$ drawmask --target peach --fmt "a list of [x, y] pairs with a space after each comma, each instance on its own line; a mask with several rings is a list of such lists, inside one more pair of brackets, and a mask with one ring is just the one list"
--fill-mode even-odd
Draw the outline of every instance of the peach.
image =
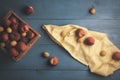
[[21, 35], [22, 37], [26, 37], [27, 33], [25, 32], [24, 31]]
[[23, 42], [19, 42], [18, 45], [18, 47], [20, 51], [25, 51], [27, 47], [27, 45]]
[[95, 8], [91, 8], [89, 12], [92, 14], [95, 14], [96, 13], [96, 9]]
[[4, 30], [4, 29], [1, 25], [0, 27], [0, 32], [3, 32]]
[[4, 22], [6, 26], [10, 26], [11, 25], [11, 21], [7, 19], [5, 20], [4, 21]]
[[29, 25], [25, 24], [22, 24], [20, 30], [21, 32], [25, 32], [29, 30]]
[[58, 65], [59, 61], [57, 57], [52, 57], [49, 62], [50, 64], [50, 65], [54, 66]]
[[34, 10], [32, 6], [27, 6], [25, 9], [25, 14], [29, 15], [34, 13]]
[[8, 33], [12, 33], [12, 28], [8, 27], [7, 30]]
[[76, 35], [80, 38], [84, 36], [85, 36], [85, 31], [82, 29], [77, 29], [76, 31]]
[[50, 56], [49, 52], [45, 52], [42, 54], [44, 58], [45, 56], [46, 58]]
[[17, 23], [17, 21], [16, 17], [12, 16], [11, 16], [9, 20], [13, 23]]
[[11, 46], [16, 46], [17, 45], [17, 41], [14, 40], [10, 42]]
[[117, 61], [120, 60], [120, 52], [115, 52], [112, 56], [113, 59]]
[[19, 52], [14, 48], [11, 48], [10, 50], [10, 54], [14, 57], [18, 56]]
[[7, 33], [3, 33], [1, 36], [3, 41], [7, 41], [9, 38], [8, 34]]
[[85, 44], [90, 46], [94, 44], [95, 43], [95, 39], [93, 37], [89, 37], [87, 38], [86, 38], [84, 42]]
[[31, 39], [36, 35], [33, 33], [34, 32], [29, 31], [27, 33], [27, 37]]
[[103, 50], [100, 52], [100, 56], [105, 56], [107, 54], [105, 50]]

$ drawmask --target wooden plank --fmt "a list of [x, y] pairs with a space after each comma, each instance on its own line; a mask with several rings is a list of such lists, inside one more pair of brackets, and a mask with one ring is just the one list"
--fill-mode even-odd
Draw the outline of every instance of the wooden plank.
[[119, 17], [120, 11], [120, 1], [118, 0], [115, 1], [111, 0], [107, 0], [103, 1], [99, 0], [93, 0], [93, 6], [96, 8], [97, 12], [94, 16], [88, 16], [88, 18], [95, 19], [120, 19], [120, 15]]
[[60, 79], [65, 80], [119, 80], [120, 78], [119, 73], [120, 75], [120, 71], [118, 71], [111, 76], [106, 77], [102, 77], [91, 73], [87, 71], [59, 71], [43, 70], [39, 70], [41, 71], [35, 70], [36, 71], [30, 70], [19, 70], [21, 71], [17, 70], [19, 71], [12, 70], [8, 70], [4, 71], [2, 70], [1, 69], [0, 74], [1, 75], [3, 76], [0, 76], [0, 78], [4, 80], [9, 80], [7, 79], [16, 80], [20, 80], [18, 79], [23, 80], [40, 80], [38, 79], [43, 80], [57, 80], [55, 79], [62, 80]]
[[[1, 9], [4, 5], [5, 6], [0, 13], [0, 17], [1, 17], [10, 10], [14, 10], [17, 14], [25, 18], [36, 19], [68, 19], [66, 20], [71, 19], [75, 19], [73, 20], [78, 19], [76, 20], [81, 19], [79, 20], [84, 19], [120, 19], [120, 2], [119, 0], [113, 1], [115, 0], [107, 0], [103, 1], [99, 0], [34, 0], [28, 1], [30, 0], [24, 0], [24, 3], [22, 0], [18, 1], [14, 0], [8, 1], [10, 0], [3, 0], [0, 4]], [[27, 5], [32, 5], [35, 9], [35, 13], [29, 16], [26, 16], [22, 11], [22, 9]], [[97, 11], [98, 12], [94, 15], [91, 15], [89, 12], [89, 10], [91, 7], [95, 7]]]

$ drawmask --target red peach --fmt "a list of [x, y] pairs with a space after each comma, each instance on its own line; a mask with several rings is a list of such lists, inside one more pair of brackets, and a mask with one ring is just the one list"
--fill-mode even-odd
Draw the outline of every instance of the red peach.
[[90, 46], [94, 44], [95, 42], [94, 38], [93, 37], [89, 37], [85, 39], [85, 44]]
[[57, 57], [52, 57], [49, 62], [51, 64], [49, 65], [56, 66], [59, 62], [59, 61]]
[[112, 56], [113, 59], [118, 61], [119, 59], [120, 61], [120, 52], [115, 52]]
[[25, 14], [29, 15], [34, 13], [34, 10], [32, 6], [27, 6], [25, 9]]
[[20, 29], [22, 33], [23, 32], [30, 30], [29, 29], [29, 25], [25, 24], [23, 24]]
[[19, 52], [14, 48], [11, 48], [10, 50], [10, 54], [14, 57], [18, 56]]
[[25, 51], [27, 47], [27, 45], [23, 42], [19, 42], [18, 45], [18, 47], [20, 51]]
[[84, 36], [85, 36], [85, 31], [82, 29], [77, 29], [76, 31], [76, 35], [80, 38]]
[[7, 33], [3, 33], [1, 36], [3, 41], [7, 41], [9, 38], [8, 34]]
[[4, 21], [4, 22], [6, 26], [10, 26], [11, 25], [11, 21], [7, 19]]
[[28, 30], [27, 37], [31, 39], [36, 35], [32, 32], [30, 31], [29, 31]]
[[11, 15], [10, 20], [12, 23], [17, 23], [17, 21], [16, 17], [12, 16]]

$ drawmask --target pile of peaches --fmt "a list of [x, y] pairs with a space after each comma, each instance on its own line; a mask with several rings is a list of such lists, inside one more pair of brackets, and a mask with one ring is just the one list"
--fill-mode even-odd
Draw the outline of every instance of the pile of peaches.
[[9, 18], [4, 20], [3, 22], [4, 23], [0, 25], [0, 49], [1, 49], [6, 52], [9, 53], [14, 57], [18, 56], [20, 54], [26, 50], [27, 46], [27, 45], [31, 39], [35, 37], [35, 33], [30, 30], [29, 31], [30, 27], [29, 25], [25, 23], [20, 21], [16, 16], [13, 15], [12, 14]]

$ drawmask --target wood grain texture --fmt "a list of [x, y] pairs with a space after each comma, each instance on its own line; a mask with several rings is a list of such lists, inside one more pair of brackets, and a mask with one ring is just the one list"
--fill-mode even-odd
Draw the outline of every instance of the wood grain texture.
[[[2, 0], [0, 3], [1, 10], [0, 13], [0, 20], [2, 20], [2, 18], [9, 10], [13, 10], [15, 12], [23, 19], [29, 24], [39, 33], [41, 34], [41, 38], [36, 42], [28, 53], [24, 57], [21, 61], [17, 62], [15, 62], [11, 59], [9, 55], [4, 53], [0, 52], [0, 80], [9, 80], [7, 79], [14, 80], [62, 80], [112, 80], [120, 80], [120, 70], [118, 70], [112, 75], [107, 77], [103, 77], [90, 73], [89, 68], [80, 63], [75, 60], [69, 55], [67, 51], [66, 51], [51, 40], [46, 33], [41, 27], [44, 24], [53, 24], [57, 25], [74, 24], [84, 26], [88, 29], [106, 33], [111, 41], [119, 48], [120, 48], [120, 19], [120, 0], [103, 0], [105, 1], [99, 0]], [[51, 52], [50, 53], [50, 57], [55, 56], [59, 58], [60, 62], [58, 66], [54, 67], [49, 66], [47, 63], [49, 59], [50, 58], [44, 58], [40, 55], [45, 51]], [[25, 15], [23, 12], [23, 8], [28, 5], [32, 5], [35, 9], [35, 13], [31, 15]], [[95, 15], [91, 15], [88, 10], [93, 7], [96, 7], [97, 12]]]
[[[3, 8], [1, 12], [0, 10], [0, 17], [4, 16], [4, 14], [8, 12], [10, 10], [14, 10], [17, 14], [22, 15], [22, 17], [26, 18], [39, 19], [51, 19], [49, 20], [54, 19], [78, 19], [76, 20], [81, 19], [120, 19], [120, 1], [118, 0], [107, 0], [103, 1], [99, 0], [22, 0], [24, 1], [20, 0], [14, 0], [8, 1], [10, 0], [5, 0], [1, 2], [0, 6], [2, 9], [4, 5], [5, 6], [4, 9]], [[28, 6], [26, 5], [31, 5], [33, 6], [35, 10], [35, 14], [34, 14], [30, 16], [26, 16], [23, 12], [24, 11], [22, 11], [25, 6]], [[95, 7], [97, 11], [98, 12], [94, 15], [92, 15], [89, 13], [89, 9], [93, 7]]]
[[[80, 70], [74, 71], [69, 71], [71, 70], [67, 71], [68, 70], [64, 71], [60, 70], [62, 71], [45, 70], [39, 70], [41, 71], [37, 70], [32, 71], [34, 70], [20, 70], [16, 71], [12, 70], [8, 70], [6, 71], [1, 71], [0, 75], [3, 75], [0, 77], [4, 80], [12, 79], [13, 80], [29, 80], [27, 79], [32, 80], [40, 80], [38, 79], [42, 80], [40, 79], [45, 80], [49, 80], [47, 79], [52, 80], [56, 80], [54, 79], [62, 80], [60, 79], [65, 80], [119, 80], [119, 75], [115, 73], [113, 76], [106, 77], [102, 77], [97, 75], [95, 77], [95, 74], [92, 74], [86, 71], [78, 71]], [[13, 74], [8, 74], [8, 73], [12, 73]]]

